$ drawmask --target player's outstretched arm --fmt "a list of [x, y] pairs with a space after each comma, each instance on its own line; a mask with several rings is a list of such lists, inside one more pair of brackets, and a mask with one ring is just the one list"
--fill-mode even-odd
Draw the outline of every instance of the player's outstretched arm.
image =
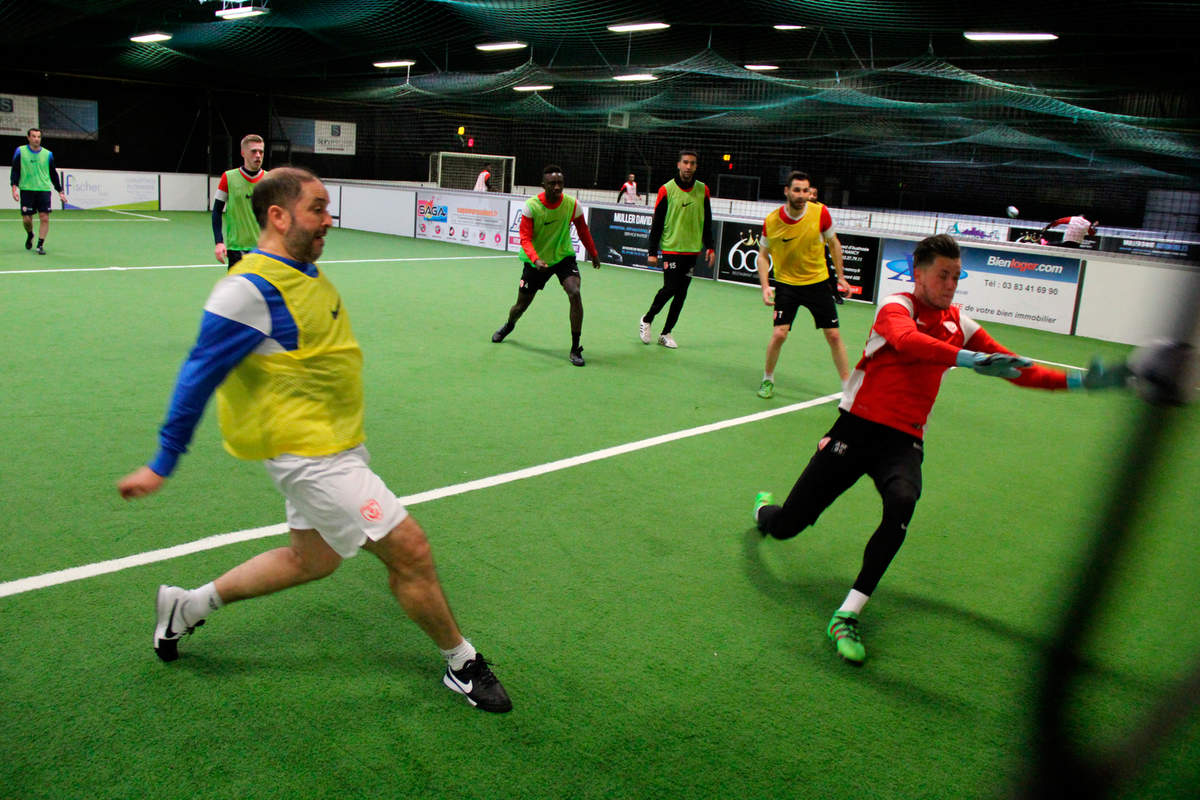
[[1074, 371], [1068, 374], [1068, 387], [1074, 389], [1098, 390], [1125, 387], [1132, 374], [1125, 362], [1106, 364], [1098, 357], [1093, 357], [1089, 363], [1088, 369], [1084, 372]]
[[1020, 369], [1032, 366], [1032, 360], [1018, 355], [1005, 353], [978, 352], [965, 349], [961, 349], [956, 358], [956, 365], [963, 367], [968, 367], [981, 374], [989, 376], [1007, 378], [1016, 378], [1020, 376]]
[[138, 498], [154, 493], [162, 487], [166, 479], [156, 473], [147, 466], [142, 466], [119, 481], [117, 487], [121, 497], [127, 500]]

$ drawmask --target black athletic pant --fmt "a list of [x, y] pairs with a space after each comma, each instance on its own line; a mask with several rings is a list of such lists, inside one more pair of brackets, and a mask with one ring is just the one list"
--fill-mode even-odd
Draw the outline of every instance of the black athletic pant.
[[662, 334], [669, 334], [677, 322], [685, 301], [698, 254], [663, 254], [662, 259], [664, 286], [656, 293], [649, 310], [643, 317], [644, 322], [650, 323], [670, 299], [671, 303]]
[[865, 547], [861, 569], [853, 588], [867, 595], [871, 594], [901, 546], [921, 491], [922, 441], [901, 431], [842, 412], [799, 478], [782, 506], [767, 506], [759, 511], [758, 524], [761, 531], [778, 539], [790, 539], [815, 522], [821, 513], [865, 474], [872, 478], [883, 501], [882, 520]]

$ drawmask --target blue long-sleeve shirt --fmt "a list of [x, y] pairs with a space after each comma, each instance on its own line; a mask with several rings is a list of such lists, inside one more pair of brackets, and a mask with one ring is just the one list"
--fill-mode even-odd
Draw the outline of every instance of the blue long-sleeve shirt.
[[[148, 465], [156, 474], [167, 477], [173, 472], [181, 455], [185, 453], [210, 398], [232, 370], [251, 353], [262, 348], [293, 350], [298, 346], [296, 324], [277, 289], [259, 275], [237, 273], [218, 282], [206, 303], [197, 338], [180, 370], [165, 419], [160, 429], [158, 451]], [[316, 265], [296, 261], [273, 254], [264, 253], [310, 275], [316, 275]]]

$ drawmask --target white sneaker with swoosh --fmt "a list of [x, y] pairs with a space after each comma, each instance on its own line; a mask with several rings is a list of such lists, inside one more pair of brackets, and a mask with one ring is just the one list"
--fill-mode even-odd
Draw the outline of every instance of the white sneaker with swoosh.
[[188, 595], [188, 590], [176, 586], [160, 585], [156, 598], [156, 611], [157, 621], [154, 637], [154, 652], [164, 663], [178, 659], [178, 639], [193, 632], [194, 628], [204, 624], [204, 620], [199, 620], [190, 626], [185, 623], [182, 612], [183, 605]]

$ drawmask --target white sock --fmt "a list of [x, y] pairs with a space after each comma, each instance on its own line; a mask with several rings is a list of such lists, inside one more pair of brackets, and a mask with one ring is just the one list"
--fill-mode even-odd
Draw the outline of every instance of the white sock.
[[851, 589], [842, 605], [838, 610], [852, 612], [857, 615], [861, 613], [866, 604], [869, 599], [869, 595], [864, 594], [856, 590]]
[[457, 671], [462, 669], [468, 661], [474, 659], [477, 654], [475, 648], [469, 641], [464, 638], [461, 643], [452, 649], [440, 651], [445, 658], [450, 669]]
[[773, 382], [773, 372], [768, 373], [764, 371], [763, 380]]
[[205, 619], [211, 612], [221, 608], [224, 604], [216, 590], [215, 583], [211, 582], [198, 588], [189, 591], [188, 596], [183, 605], [182, 612], [184, 623], [189, 626], [193, 626], [198, 622]]

